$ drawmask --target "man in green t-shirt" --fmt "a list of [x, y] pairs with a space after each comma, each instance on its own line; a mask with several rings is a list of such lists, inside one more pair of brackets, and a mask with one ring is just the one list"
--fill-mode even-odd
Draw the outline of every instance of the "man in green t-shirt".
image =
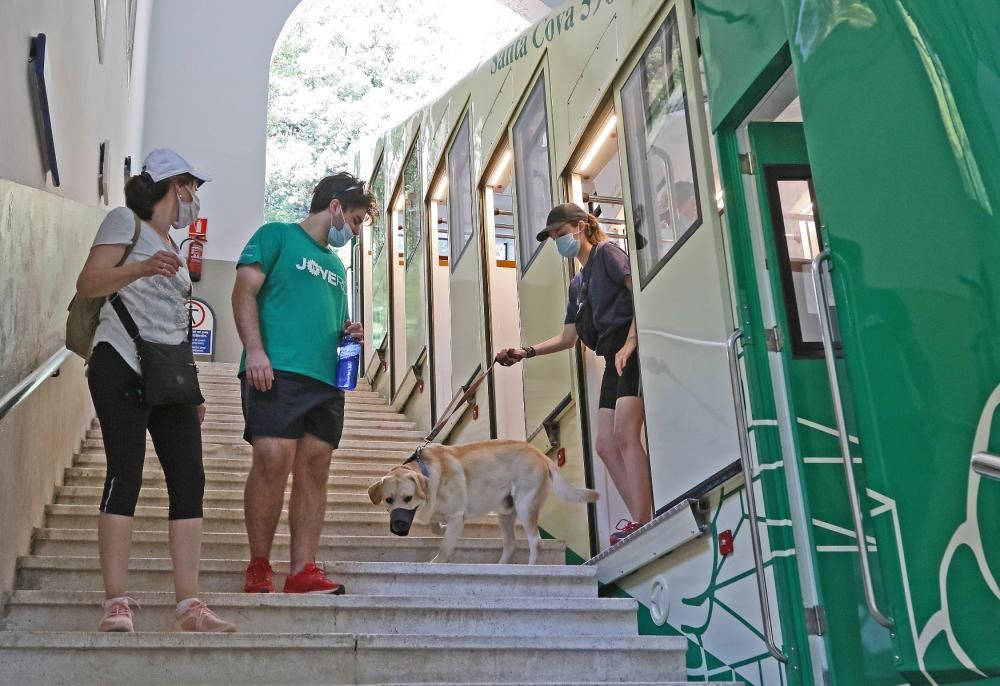
[[348, 286], [345, 267], [334, 251], [359, 234], [366, 217], [374, 220], [378, 212], [376, 199], [359, 179], [345, 172], [324, 178], [315, 188], [308, 217], [296, 224], [270, 223], [260, 227], [240, 254], [232, 300], [237, 328], [245, 349], [240, 371], [245, 438], [253, 447], [253, 458], [245, 489], [244, 510], [252, 560], [246, 571], [246, 592], [274, 592], [269, 558], [289, 474], [294, 474], [289, 514], [291, 536], [289, 573], [284, 586], [284, 593], [344, 593], [343, 586], [327, 578], [314, 562], [325, 517], [329, 463], [342, 435], [344, 416], [344, 392], [334, 386], [339, 342], [344, 330], [361, 339], [362, 327], [347, 320]]

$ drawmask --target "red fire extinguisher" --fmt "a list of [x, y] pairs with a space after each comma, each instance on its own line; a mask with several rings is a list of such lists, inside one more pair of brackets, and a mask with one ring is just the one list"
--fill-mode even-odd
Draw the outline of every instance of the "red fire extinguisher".
[[193, 282], [197, 282], [201, 280], [202, 264], [202, 258], [204, 250], [203, 241], [199, 238], [193, 238], [190, 242], [189, 248], [188, 267], [190, 277]]

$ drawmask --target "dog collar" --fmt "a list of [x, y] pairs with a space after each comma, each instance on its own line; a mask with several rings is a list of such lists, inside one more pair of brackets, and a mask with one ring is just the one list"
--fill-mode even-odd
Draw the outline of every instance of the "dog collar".
[[404, 465], [416, 462], [422, 474], [428, 478], [430, 477], [428, 468], [425, 461], [423, 460], [420, 448], [403, 463]]

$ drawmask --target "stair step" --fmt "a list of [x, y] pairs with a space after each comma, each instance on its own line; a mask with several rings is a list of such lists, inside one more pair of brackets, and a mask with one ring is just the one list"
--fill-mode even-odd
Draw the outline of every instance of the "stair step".
[[[101, 466], [83, 467], [71, 467], [66, 469], [64, 475], [66, 485], [83, 486], [103, 486], [105, 479], [105, 467]], [[245, 469], [238, 472], [228, 472], [206, 471], [206, 488], [215, 489], [236, 488], [242, 490], [247, 477]], [[356, 489], [365, 490], [373, 480], [370, 476], [346, 476], [338, 472], [331, 472], [330, 486], [342, 490]], [[148, 466], [143, 469], [143, 486], [165, 487], [165, 480], [162, 472], [158, 467]], [[147, 465], [155, 464], [155, 457], [147, 461]]]
[[582, 637], [550, 637], [540, 644], [538, 637], [474, 637], [359, 634], [256, 634], [208, 635], [144, 633], [110, 634], [75, 632], [0, 632], [0, 663], [9, 682], [60, 685], [107, 684], [109, 663], [117, 674], [142, 674], [144, 684], [173, 686], [178, 683], [221, 684], [243, 683], [300, 684], [330, 683], [332, 676], [352, 684], [399, 683], [401, 675], [428, 681], [476, 680], [496, 684], [523, 682], [526, 677], [535, 681], [619, 681], [625, 663], [633, 679], [684, 679], [686, 639], [653, 637], [618, 639]]
[[[361, 456], [352, 456], [334, 460], [330, 465], [330, 476], [364, 476], [370, 480], [381, 476], [402, 463], [404, 459], [388, 459], [376, 460]], [[239, 473], [245, 475], [249, 472], [251, 465], [251, 457], [217, 457], [207, 456], [202, 459], [204, 468], [210, 471]], [[78, 456], [74, 463], [74, 467], [97, 467], [102, 468], [106, 466], [106, 457], [102, 454], [90, 452]], [[147, 460], [149, 469], [162, 471], [154, 455], [148, 455]]]
[[[416, 430], [416, 424], [402, 416], [396, 419], [374, 419], [366, 417], [362, 418], [353, 416], [345, 418], [345, 431], [361, 432], [365, 430], [375, 432], [385, 432], [401, 430]], [[206, 420], [202, 425], [203, 432], [211, 434], [219, 434], [242, 433], [244, 429], [244, 421], [242, 417], [232, 419], [210, 418], [206, 415]]]
[[[387, 452], [400, 452], [410, 455], [421, 442], [415, 439], [405, 440], [370, 440], [346, 439], [341, 441], [339, 450], [335, 452], [354, 454], [379, 454], [378, 451]], [[227, 443], [221, 443], [214, 441], [212, 435], [204, 435], [203, 440], [205, 452], [224, 450], [228, 453], [250, 455], [252, 451], [250, 445], [242, 441]], [[88, 438], [83, 441], [83, 452], [103, 451], [104, 447], [102, 439]], [[146, 445], [147, 454], [154, 450], [153, 442], [147, 438]]]
[[[451, 597], [464, 596], [484, 598], [539, 597], [576, 598], [597, 596], [596, 572], [592, 567], [559, 565], [526, 565], [401, 563], [391, 562], [321, 562], [330, 577], [344, 584], [351, 595], [443, 596]], [[23, 590], [89, 591], [102, 588], [98, 557], [48, 557], [26, 556], [19, 559], [17, 588]], [[242, 591], [246, 562], [239, 560], [204, 560], [201, 565], [200, 592], [237, 592]], [[129, 567], [129, 587], [135, 591], [157, 591], [172, 587], [172, 564], [168, 558], [144, 558], [132, 557]], [[275, 581], [279, 589], [287, 572], [287, 563], [274, 562]]]
[[[440, 537], [334, 536], [322, 536], [317, 554], [320, 559], [367, 562], [427, 562], [437, 554], [441, 541]], [[92, 556], [97, 549], [97, 531], [93, 529], [36, 529], [32, 551], [34, 556]], [[245, 534], [204, 533], [202, 539], [202, 559], [249, 561], [249, 551]], [[494, 564], [499, 559], [503, 545], [499, 538], [462, 538], [453, 556], [453, 563], [480, 564]], [[169, 556], [167, 531], [133, 531], [131, 553], [135, 557], [165, 558]], [[562, 541], [542, 540], [539, 554], [538, 564], [564, 564], [566, 546]], [[287, 560], [289, 553], [289, 534], [276, 534], [271, 557], [276, 560]], [[525, 565], [528, 558], [527, 542], [519, 538], [512, 562]]]
[[[377, 438], [382, 440], [405, 441], [409, 442], [421, 440], [425, 434], [414, 429], [399, 429], [395, 428], [383, 429], [361, 429], [345, 426], [342, 436], [342, 440], [363, 440], [367, 442], [371, 439]], [[243, 426], [241, 425], [238, 431], [229, 431], [221, 433], [213, 432], [203, 428], [202, 443], [235, 444], [245, 444], [243, 437]], [[103, 434], [100, 429], [89, 429], [86, 434], [86, 439], [103, 439]]]
[[[329, 531], [340, 535], [388, 535], [389, 513], [383, 510], [378, 512], [350, 511], [327, 512], [325, 516], [326, 525]], [[55, 504], [46, 506], [46, 521], [49, 528], [88, 529], [96, 528], [98, 509], [92, 506]], [[203, 530], [207, 532], [226, 533], [243, 533], [245, 529], [243, 508], [205, 508]], [[154, 531], [167, 530], [168, 509], [164, 507], [137, 507], [133, 519], [133, 528], [141, 530]], [[468, 537], [500, 536], [500, 530], [495, 516], [470, 517], [465, 523], [464, 532]], [[431, 531], [430, 526], [414, 523], [411, 531], [418, 535], [428, 535]], [[287, 531], [287, 511], [283, 510], [278, 528], [282, 532]]]
[[[351, 595], [337, 596], [281, 594], [210, 593], [200, 596], [219, 615], [237, 624], [244, 633], [372, 633], [422, 635], [489, 636], [600, 636], [612, 638], [636, 632], [637, 603], [630, 599], [575, 598], [498, 598], [378, 596]], [[98, 591], [79, 592], [16, 591], [8, 601], [3, 628], [10, 631], [95, 631], [104, 594]], [[176, 600], [173, 593], [132, 593], [139, 608], [135, 619], [140, 630], [165, 631], [171, 627]]]
[[[328, 492], [327, 512], [350, 511], [384, 510], [383, 505], [372, 505], [366, 493], [359, 489], [358, 493]], [[55, 504], [76, 505], [84, 505], [96, 508], [100, 505], [103, 488], [95, 486], [89, 487], [65, 486], [58, 489]], [[242, 491], [235, 490], [206, 490], [203, 501], [204, 507], [212, 509], [242, 507], [244, 499]], [[167, 488], [142, 488], [138, 502], [139, 507], [165, 507], [169, 505]], [[285, 504], [287, 508], [288, 496], [286, 492]]]

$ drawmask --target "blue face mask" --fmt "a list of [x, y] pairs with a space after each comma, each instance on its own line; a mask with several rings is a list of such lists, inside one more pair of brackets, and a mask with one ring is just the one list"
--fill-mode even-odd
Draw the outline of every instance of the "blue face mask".
[[556, 238], [555, 241], [558, 252], [564, 257], [569, 258], [573, 258], [577, 256], [580, 250], [580, 241], [575, 234], [566, 234]]
[[328, 244], [336, 248], [339, 248], [349, 243], [353, 237], [353, 233], [345, 218], [343, 226], [337, 229], [333, 223], [333, 219], [331, 216], [331, 225], [328, 234]]

